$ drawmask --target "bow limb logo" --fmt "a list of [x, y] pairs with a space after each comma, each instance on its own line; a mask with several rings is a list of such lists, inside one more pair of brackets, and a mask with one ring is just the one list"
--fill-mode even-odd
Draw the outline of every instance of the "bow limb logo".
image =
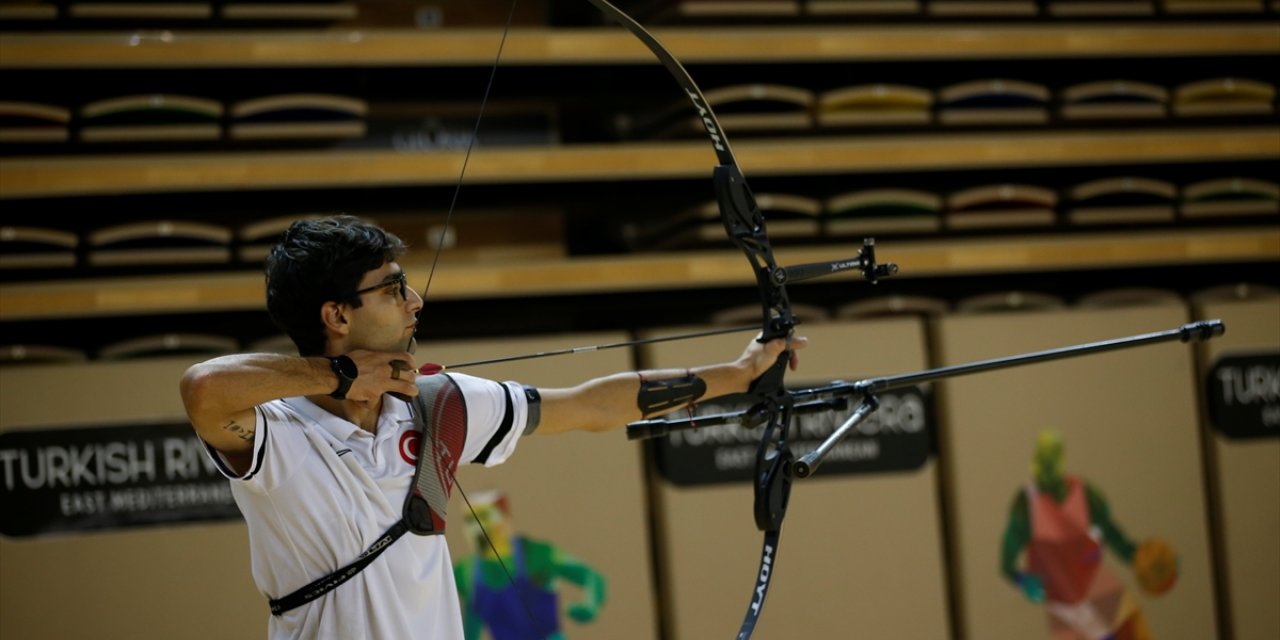
[[711, 113], [708, 107], [704, 106], [701, 101], [703, 98], [699, 93], [686, 89], [686, 92], [692, 101], [704, 126], [711, 138], [714, 146], [717, 150], [722, 151], [726, 150], [719, 130], [715, 122], [709, 114]]
[[754, 616], [758, 616], [761, 609], [770, 578], [773, 550], [773, 545], [766, 545], [764, 548], [764, 554], [754, 598], [751, 604], [751, 608]]

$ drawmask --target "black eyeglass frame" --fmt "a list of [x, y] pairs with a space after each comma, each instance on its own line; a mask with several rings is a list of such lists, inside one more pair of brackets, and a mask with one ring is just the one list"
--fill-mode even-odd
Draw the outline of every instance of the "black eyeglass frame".
[[381, 282], [373, 286], [357, 290], [351, 294], [350, 298], [356, 298], [363, 294], [387, 288], [395, 284], [399, 284], [399, 291], [402, 301], [407, 301], [407, 292], [408, 288], [407, 281], [407, 275], [403, 272], [399, 272], [385, 279]]

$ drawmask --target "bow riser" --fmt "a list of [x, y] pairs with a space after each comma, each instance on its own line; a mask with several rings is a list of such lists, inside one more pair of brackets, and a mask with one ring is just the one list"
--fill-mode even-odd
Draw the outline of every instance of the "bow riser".
[[[774, 276], [778, 269], [768, 237], [764, 217], [738, 167], [721, 165], [712, 172], [723, 225], [728, 235], [742, 250], [752, 264], [762, 305], [762, 334], [758, 340], [763, 343], [778, 338], [789, 337], [796, 323], [785, 286], [778, 283]], [[764, 389], [781, 388], [780, 377], [775, 385], [763, 385]], [[784, 355], [789, 361], [789, 354]]]

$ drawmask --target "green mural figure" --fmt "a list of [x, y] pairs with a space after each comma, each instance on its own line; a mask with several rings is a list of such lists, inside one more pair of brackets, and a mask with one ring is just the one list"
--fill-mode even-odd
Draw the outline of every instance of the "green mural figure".
[[[1040, 432], [1031, 466], [1033, 481], [1014, 496], [1003, 541], [1000, 567], [1002, 574], [1032, 602], [1046, 605], [1051, 640], [1151, 640], [1151, 632], [1133, 594], [1102, 564], [1104, 547], [1134, 570], [1141, 588], [1155, 596], [1170, 590], [1177, 577], [1177, 558], [1169, 544], [1155, 537], [1138, 546], [1133, 543], [1112, 519], [1107, 501], [1099, 491], [1079, 477], [1064, 473], [1064, 446], [1061, 434], [1054, 430]], [[1026, 550], [1026, 567], [1018, 568], [1017, 559]]]
[[[475, 545], [475, 553], [454, 563], [454, 575], [463, 605], [465, 640], [479, 640], [483, 628], [487, 628], [493, 640], [562, 640], [564, 636], [560, 628], [559, 597], [556, 591], [557, 581], [566, 580], [582, 588], [585, 600], [568, 606], [569, 617], [580, 624], [594, 621], [605, 600], [606, 584], [604, 577], [584, 563], [549, 543], [516, 535], [511, 523], [509, 503], [505, 495], [495, 491], [475, 496], [472, 502], [476, 516], [467, 515], [466, 530]], [[493, 548], [485, 539], [477, 518], [488, 532]], [[495, 547], [501, 562], [494, 555]]]

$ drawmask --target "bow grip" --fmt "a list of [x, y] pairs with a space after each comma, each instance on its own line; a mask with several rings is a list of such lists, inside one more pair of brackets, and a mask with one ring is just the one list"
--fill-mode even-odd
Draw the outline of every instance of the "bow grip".
[[749, 393], [755, 395], [768, 395], [773, 391], [782, 388], [784, 376], [791, 358], [791, 350], [787, 349], [782, 352], [774, 363], [762, 374], [752, 382], [748, 389]]

